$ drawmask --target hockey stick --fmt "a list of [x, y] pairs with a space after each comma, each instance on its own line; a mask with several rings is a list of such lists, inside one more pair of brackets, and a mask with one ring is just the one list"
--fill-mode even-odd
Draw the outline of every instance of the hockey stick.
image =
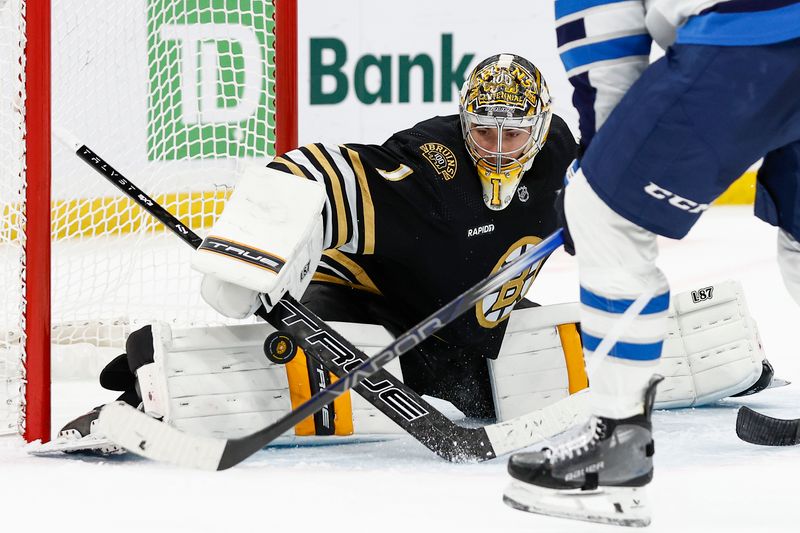
[[753, 444], [772, 446], [787, 446], [800, 444], [800, 419], [778, 419], [765, 415], [744, 406], [738, 411], [736, 425], [736, 432], [740, 439]]
[[[496, 447], [504, 453], [529, 445], [565, 429], [583, 413], [582, 398], [565, 403], [562, 407], [520, 418], [519, 424], [508, 423], [496, 424], [494, 428], [463, 428], [453, 423], [389, 373], [379, 370], [382, 366], [415, 346], [480, 300], [487, 294], [550, 253], [562, 243], [561, 233], [557, 231], [542, 243], [479, 284], [403, 335], [378, 355], [370, 360], [293, 298], [286, 297], [268, 314], [262, 313], [262, 317], [274, 326], [299, 337], [299, 343], [310, 356], [320, 360], [327, 369], [343, 378], [271, 426], [248, 437], [232, 440], [204, 439], [187, 435], [160, 423], [150, 428], [157, 433], [149, 439], [144, 439], [143, 429], [134, 433], [135, 444], [124, 438], [126, 429], [115, 423], [113, 412], [117, 411], [118, 423], [127, 418], [144, 426], [151, 426], [136, 412], [124, 413], [124, 409], [111, 405], [102, 419], [107, 423], [108, 435], [127, 442], [127, 448], [147, 456], [202, 467], [226, 468], [238, 463], [352, 387], [374, 405], [430, 449], [446, 459], [489, 459], [497, 455]], [[199, 237], [88, 148], [77, 143], [70, 143], [80, 157], [195, 249], [201, 242]], [[195, 442], [196, 446], [219, 456], [215, 465], [202, 461], [195, 463], [173, 453], [151, 455], [144, 451], [159, 449], [151, 444], [158, 434], [171, 433], [166, 428], [172, 429], [173, 437]], [[565, 419], [552, 420], [553, 414], [561, 414]], [[372, 380], [365, 379], [378, 371]]]

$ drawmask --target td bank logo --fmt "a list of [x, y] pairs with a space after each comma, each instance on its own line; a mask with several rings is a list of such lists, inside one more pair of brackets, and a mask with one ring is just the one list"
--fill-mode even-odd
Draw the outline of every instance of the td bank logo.
[[272, 3], [265, 0], [250, 0], [251, 11], [225, 9], [219, 1], [207, 0], [176, 4], [170, 0], [148, 0], [148, 56], [149, 78], [148, 119], [148, 157], [152, 160], [241, 157], [262, 157], [274, 154], [274, 53], [271, 47]]
[[345, 42], [336, 38], [311, 38], [310, 43], [310, 105], [338, 104], [345, 100], [352, 89], [358, 101], [365, 104], [390, 103], [395, 93], [397, 103], [410, 102], [412, 71], [420, 72], [413, 77], [421, 80], [422, 102], [434, 102], [436, 98], [435, 88], [438, 84], [438, 101], [450, 102], [457, 98], [460, 89], [467, 76], [475, 54], [469, 53], [456, 58], [453, 51], [453, 35], [441, 34], [438, 58], [425, 53], [413, 56], [400, 54], [394, 58], [389, 55], [365, 55], [357, 59], [351, 72], [345, 66], [348, 59], [348, 50]]

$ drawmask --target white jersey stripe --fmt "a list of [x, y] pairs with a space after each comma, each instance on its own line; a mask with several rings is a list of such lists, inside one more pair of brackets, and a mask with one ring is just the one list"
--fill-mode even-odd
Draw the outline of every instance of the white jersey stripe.
[[331, 158], [334, 164], [341, 173], [345, 191], [345, 200], [350, 219], [352, 230], [352, 237], [345, 244], [339, 247], [339, 250], [348, 253], [357, 253], [360, 242], [360, 238], [358, 224], [357, 201], [357, 195], [358, 187], [355, 175], [353, 171], [337, 146], [324, 145], [323, 148]]
[[[326, 183], [322, 174], [303, 153], [301, 150], [297, 149], [287, 153], [285, 156], [299, 166], [306, 172], [312, 175], [316, 181], [325, 187]], [[326, 194], [325, 209], [325, 229], [324, 234], [323, 249], [328, 249], [332, 247], [332, 228], [333, 224], [332, 215], [334, 208], [329, 197]]]

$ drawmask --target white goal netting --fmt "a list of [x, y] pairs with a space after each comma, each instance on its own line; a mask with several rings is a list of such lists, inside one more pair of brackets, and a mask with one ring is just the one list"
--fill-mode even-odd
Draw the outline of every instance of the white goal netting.
[[[273, 3], [267, 0], [51, 0], [52, 129], [63, 128], [107, 160], [128, 178], [200, 234], [218, 215], [242, 164], [265, 161], [274, 154], [274, 38]], [[199, 299], [199, 275], [189, 269], [190, 248], [161, 227], [54, 138], [52, 142], [51, 311], [53, 345], [70, 347], [55, 363], [67, 367], [53, 374], [74, 375], [83, 346], [89, 354], [95, 346], [121, 346], [131, 329], [158, 319], [182, 326], [213, 323], [222, 320]], [[3, 291], [0, 323], [0, 431], [17, 431], [24, 422], [25, 342], [25, 265], [37, 260], [37, 247], [25, 242], [26, 90], [24, 74], [26, 27], [38, 21], [26, 21], [24, 0], [0, 0], [0, 206], [3, 216], [0, 232], [0, 287]]]

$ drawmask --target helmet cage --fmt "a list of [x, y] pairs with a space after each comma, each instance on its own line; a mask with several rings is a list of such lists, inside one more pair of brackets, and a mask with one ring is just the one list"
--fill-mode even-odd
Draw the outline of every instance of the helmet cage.
[[[487, 116], [469, 112], [462, 110], [462, 132], [469, 153], [478, 168], [500, 174], [511, 172], [517, 169], [521, 172], [528, 169], [535, 156], [543, 147], [549, 125], [549, 115], [540, 114], [524, 118]], [[490, 150], [481, 145], [480, 141], [474, 137], [473, 131], [480, 128], [489, 128], [496, 131], [497, 137], [495, 145], [497, 150]], [[504, 134], [509, 131], [517, 131], [527, 136], [526, 140], [523, 144], [507, 149], [503, 146]]]
[[[510, 54], [500, 54], [486, 59], [476, 66], [462, 87], [459, 110], [463, 138], [468, 152], [474, 163], [482, 184], [484, 201], [489, 209], [502, 210], [511, 202], [524, 172], [532, 166], [534, 158], [543, 147], [549, 131], [552, 115], [550, 95], [545, 82], [538, 69], [524, 58]], [[496, 142], [482, 144], [494, 144], [488, 148], [483, 146], [474, 133], [481, 128], [493, 129], [497, 136]], [[504, 134], [512, 130], [521, 131], [528, 137], [522, 142], [515, 142], [510, 147], [508, 138], [504, 144]]]

